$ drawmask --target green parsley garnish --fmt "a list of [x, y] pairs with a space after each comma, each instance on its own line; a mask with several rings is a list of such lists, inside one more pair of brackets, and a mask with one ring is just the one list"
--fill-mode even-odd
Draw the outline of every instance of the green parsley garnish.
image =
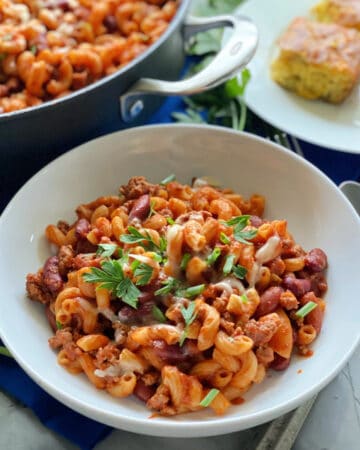
[[60, 323], [62, 322], [56, 321], [56, 326], [58, 330], [61, 330], [63, 327], [64, 326]]
[[131, 280], [124, 275], [121, 265], [118, 260], [106, 260], [101, 265], [101, 269], [95, 267], [91, 267], [91, 272], [83, 274], [83, 277], [86, 282], [95, 283], [101, 283], [98, 287], [104, 288], [110, 291], [124, 302], [136, 309], [140, 292]]
[[30, 48], [30, 52], [34, 54], [35, 56], [37, 52], [37, 47], [36, 45], [32, 45]]
[[211, 404], [214, 399], [219, 393], [220, 392], [218, 389], [212, 388], [208, 393], [203, 399], [200, 403], [200, 406], [207, 407]]
[[160, 241], [158, 246], [147, 231], [144, 235], [138, 231], [135, 227], [129, 225], [128, 230], [128, 234], [124, 234], [120, 237], [120, 241], [124, 243], [131, 244], [138, 243], [142, 246], [148, 250], [153, 251], [157, 251], [164, 252], [166, 249], [166, 242], [165, 238], [161, 237]]
[[0, 346], [0, 355], [6, 356], [10, 358], [13, 358], [12, 354], [9, 351], [6, 347], [2, 346]]
[[170, 225], [174, 225], [175, 223], [175, 222], [171, 217], [167, 217], [166, 219], [168, 224]]
[[246, 225], [247, 225], [250, 218], [250, 215], [244, 215], [240, 216], [236, 216], [229, 220], [224, 222], [227, 226], [234, 226], [241, 225], [243, 229]]
[[150, 266], [144, 263], [140, 263], [136, 268], [134, 272], [134, 276], [136, 277], [136, 285], [141, 286], [147, 285], [150, 281], [153, 274], [153, 268]]
[[172, 277], [168, 277], [167, 279], [162, 282], [163, 287], [155, 291], [155, 295], [166, 295], [174, 291], [179, 288], [180, 282], [176, 279]]
[[314, 301], [310, 301], [307, 303], [294, 314], [299, 318], [303, 318], [318, 306], [317, 303], [313, 302]]
[[118, 247], [116, 244], [99, 244], [96, 253], [96, 255], [99, 256], [106, 258], [106, 257], [110, 257], [114, 254]]
[[252, 239], [257, 235], [257, 230], [243, 230], [248, 224], [250, 216], [248, 215], [243, 215], [241, 216], [235, 217], [224, 223], [228, 226], [234, 226], [234, 238], [238, 241], [245, 244], [252, 244], [248, 241]]
[[209, 266], [210, 266], [214, 265], [217, 260], [221, 254], [221, 250], [219, 247], [215, 247], [212, 252], [207, 258], [206, 261]]
[[223, 267], [223, 271], [224, 275], [228, 275], [232, 270], [234, 261], [235, 259], [235, 255], [230, 254], [228, 255], [227, 255], [224, 266]]
[[184, 298], [189, 298], [194, 297], [201, 294], [204, 290], [205, 288], [205, 284], [199, 284], [201, 285], [192, 286], [188, 288], [183, 291], [181, 291], [182, 296], [186, 297]]
[[153, 304], [152, 313], [154, 318], [161, 323], [165, 323], [167, 321], [166, 317], [158, 306], [154, 305]]
[[171, 174], [160, 182], [161, 185], [166, 185], [171, 182], [175, 180], [176, 178], [177, 177], [173, 174]]
[[191, 301], [186, 309], [183, 305], [180, 309], [185, 323], [185, 327], [180, 338], [179, 345], [182, 346], [188, 334], [188, 330], [189, 326], [193, 323], [197, 315], [195, 311], [195, 302], [193, 301], [192, 303]]
[[190, 255], [192, 254], [186, 253], [185, 253], [182, 258], [180, 266], [181, 270], [185, 270], [188, 263], [192, 256]]
[[220, 240], [223, 244], [227, 244], [226, 245], [231, 243], [231, 241], [227, 235], [223, 232], [221, 232], [220, 235]]
[[233, 274], [238, 278], [240, 279], [244, 279], [247, 273], [247, 269], [244, 267], [240, 265], [236, 265], [238, 266], [234, 266], [232, 270], [233, 270]]

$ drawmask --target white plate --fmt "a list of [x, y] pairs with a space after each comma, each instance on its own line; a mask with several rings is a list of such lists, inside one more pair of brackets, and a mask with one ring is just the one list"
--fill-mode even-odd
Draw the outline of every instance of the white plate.
[[[324, 387], [342, 368], [357, 345], [360, 335], [358, 308], [358, 266], [360, 221], [350, 204], [333, 183], [316, 168], [294, 154], [262, 139], [222, 128], [182, 125], [161, 126], [136, 128], [106, 136], [85, 144], [62, 156], [43, 169], [28, 182], [13, 199], [0, 218], [0, 276], [1, 294], [0, 335], [23, 369], [50, 394], [73, 409], [101, 422], [130, 431], [161, 436], [184, 437], [209, 436], [244, 429], [270, 420], [296, 407]], [[316, 247], [323, 248], [328, 254], [330, 265], [328, 273], [329, 291], [326, 297], [328, 307], [322, 332], [314, 345], [315, 355], [311, 358], [295, 358], [287, 371], [273, 374], [248, 392], [245, 404], [232, 407], [224, 417], [218, 417], [208, 410], [176, 417], [149, 419], [150, 413], [136, 398], [116, 399], [102, 391], [97, 391], [84, 376], [72, 376], [56, 363], [56, 354], [49, 347], [47, 341], [51, 333], [42, 305], [31, 301], [25, 297], [25, 278], [27, 273], [37, 271], [51, 251], [44, 237], [44, 227], [62, 218], [71, 222], [75, 219], [74, 209], [79, 204], [107, 194], [116, 193], [119, 185], [126, 183], [129, 177], [143, 174], [155, 183], [171, 173], [176, 173], [180, 181], [189, 182], [193, 176], [209, 175], [247, 196], [254, 192], [263, 193], [267, 196], [266, 216], [270, 218], [287, 218], [290, 229], [298, 242], [307, 250]]]
[[320, 101], [314, 101], [306, 100], [282, 88], [271, 79], [269, 68], [272, 60], [276, 57], [277, 51], [276, 41], [294, 17], [301, 16], [310, 16], [310, 9], [320, 0], [249, 0], [237, 11], [250, 17], [258, 27], [260, 36], [258, 49], [254, 57], [248, 66], [251, 72], [251, 80], [245, 92], [245, 100], [250, 109], [271, 124], [301, 139], [327, 148], [349, 152], [360, 153], [360, 88], [358, 84], [349, 97], [341, 105], [333, 105]]

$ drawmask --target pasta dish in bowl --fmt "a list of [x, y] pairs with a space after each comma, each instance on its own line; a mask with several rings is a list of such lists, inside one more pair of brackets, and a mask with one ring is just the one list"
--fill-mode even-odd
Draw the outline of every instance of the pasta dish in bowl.
[[[359, 342], [359, 329], [355, 313], [356, 268], [353, 263], [359, 251], [359, 219], [345, 198], [323, 174], [306, 161], [276, 145], [250, 135], [213, 127], [180, 125], [135, 128], [94, 140], [58, 158], [28, 182], [7, 207], [0, 221], [0, 270], [4, 292], [0, 322], [0, 336], [23, 369], [44, 389], [71, 408], [94, 419], [122, 429], [160, 436], [207, 436], [235, 431], [260, 424], [295, 408], [326, 385], [342, 368]], [[14, 229], [22, 258], [15, 249]], [[338, 223], [336, 238], [330, 223]]]
[[209, 405], [218, 414], [223, 414], [231, 404], [241, 402], [243, 393], [254, 383], [261, 383], [268, 369], [285, 370], [289, 364], [294, 344], [302, 356], [310, 353], [308, 346], [320, 333], [325, 307], [323, 296], [327, 289], [324, 273], [327, 266], [327, 257], [321, 249], [316, 248], [306, 253], [288, 232], [286, 220], [263, 221], [264, 198], [255, 194], [247, 201], [231, 190], [214, 188], [201, 178], [195, 180], [192, 186], [181, 184], [169, 177], [160, 184], [151, 184], [144, 177], [136, 176], [120, 188], [121, 196], [106, 196], [76, 207], [77, 220], [71, 225], [63, 221], [46, 227], [46, 237], [59, 249], [56, 256], [49, 257], [38, 273], [27, 275], [27, 291], [30, 298], [46, 305], [46, 315], [56, 334], [49, 341], [51, 347], [59, 350], [57, 361], [71, 373], [85, 373], [97, 389], [104, 389], [112, 396], [121, 398], [133, 394], [147, 403], [148, 407], [163, 415], [171, 415], [198, 410]]

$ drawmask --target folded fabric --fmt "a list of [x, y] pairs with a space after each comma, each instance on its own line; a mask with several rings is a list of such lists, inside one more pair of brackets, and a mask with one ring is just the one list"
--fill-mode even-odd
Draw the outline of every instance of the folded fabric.
[[111, 432], [111, 428], [83, 416], [68, 408], [50, 396], [31, 380], [19, 366], [14, 359], [4, 356], [0, 356], [0, 389], [7, 393], [27, 407], [31, 408], [45, 426], [60, 434], [78, 446], [83, 450], [90, 450], [101, 440]]
[[[111, 428], [87, 418], [69, 409], [47, 394], [28, 377], [13, 359], [0, 355], [0, 388], [34, 411], [43, 424], [60, 434], [84, 450], [91, 449], [102, 439], [111, 432]], [[305, 157], [323, 171], [337, 184], [346, 179], [360, 179], [360, 155], [337, 152], [321, 148], [301, 141], [300, 144]], [[166, 123], [171, 122], [171, 112], [183, 109], [183, 104], [181, 98], [173, 97], [167, 99], [160, 110], [150, 119], [149, 124]]]

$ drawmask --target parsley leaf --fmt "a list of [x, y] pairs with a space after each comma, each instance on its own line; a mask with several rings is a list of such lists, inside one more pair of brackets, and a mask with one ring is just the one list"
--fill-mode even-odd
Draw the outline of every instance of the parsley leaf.
[[257, 234], [257, 229], [253, 230], [243, 231], [234, 229], [234, 237], [236, 240], [245, 244], [252, 244], [248, 241], [254, 238]]
[[103, 257], [110, 257], [114, 254], [117, 249], [117, 245], [115, 244], [99, 244], [96, 253], [96, 255]]
[[182, 334], [180, 338], [179, 345], [182, 346], [186, 338], [187, 338], [189, 326], [193, 323], [197, 315], [195, 311], [195, 307], [196, 305], [194, 301], [191, 301], [186, 309], [183, 305], [180, 309], [185, 323], [185, 327]]
[[234, 226], [234, 238], [238, 241], [245, 244], [250, 244], [249, 240], [253, 239], [257, 234], [257, 229], [249, 230], [243, 230], [248, 224], [250, 217], [249, 215], [241, 215], [243, 216], [238, 216], [231, 219], [225, 222], [224, 221], [225, 225], [230, 226]]
[[178, 289], [180, 285], [180, 282], [176, 279], [172, 277], [169, 277], [164, 281], [162, 283], [164, 287], [161, 288], [156, 291], [155, 290], [155, 295], [166, 295]]
[[153, 305], [152, 311], [153, 317], [161, 323], [165, 323], [167, 321], [166, 317], [159, 307], [155, 305]]
[[120, 237], [120, 241], [124, 243], [131, 244], [138, 243], [142, 246], [148, 250], [153, 251], [160, 251], [161, 253], [165, 252], [167, 244], [165, 237], [160, 237], [160, 241], [158, 246], [147, 231], [143, 234], [133, 226], [128, 226], [128, 234], [124, 234]]
[[137, 308], [138, 298], [140, 294], [140, 292], [137, 288], [129, 278], [124, 278], [117, 286], [115, 293], [117, 297], [121, 298], [124, 303], [126, 303], [135, 309]]
[[134, 276], [136, 277], [136, 285], [141, 286], [147, 285], [150, 281], [151, 278], [153, 274], [153, 268], [150, 266], [144, 263], [140, 263], [134, 272]]
[[63, 327], [64, 326], [60, 323], [62, 322], [56, 321], [56, 326], [58, 330], [61, 330]]
[[91, 267], [91, 272], [83, 274], [83, 277], [86, 282], [95, 283], [100, 283], [99, 287], [104, 288], [110, 291], [124, 302], [135, 308], [137, 307], [137, 302], [140, 292], [129, 278], [125, 277], [120, 262], [117, 260], [107, 260], [102, 263], [101, 268]]

